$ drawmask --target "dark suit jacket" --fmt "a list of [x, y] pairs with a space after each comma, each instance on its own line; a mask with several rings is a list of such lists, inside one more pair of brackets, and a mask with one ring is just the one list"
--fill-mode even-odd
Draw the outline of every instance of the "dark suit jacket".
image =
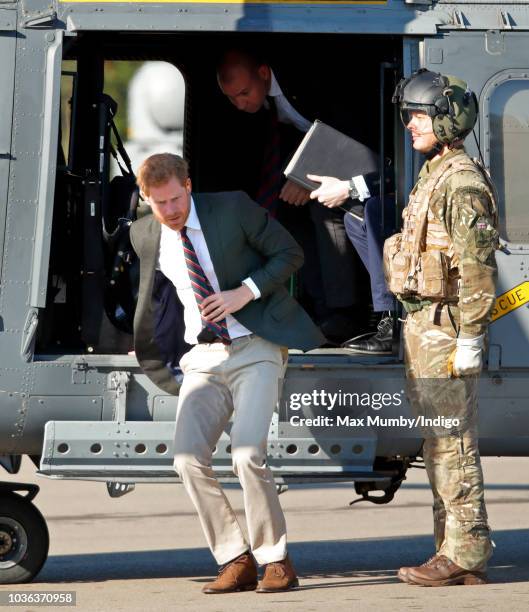
[[[228, 290], [238, 288], [244, 278], [251, 277], [261, 292], [261, 297], [232, 315], [249, 330], [263, 338], [280, 345], [307, 350], [320, 346], [325, 340], [308, 315], [288, 293], [285, 284], [291, 275], [303, 264], [303, 252], [287, 231], [243, 192], [224, 192], [213, 194], [194, 194], [193, 199], [221, 290]], [[155, 270], [161, 234], [160, 224], [152, 215], [148, 215], [132, 224], [130, 234], [132, 244], [140, 260], [140, 285], [134, 323], [135, 349], [139, 364], [153, 382], [169, 393], [178, 393], [178, 386], [169, 365], [175, 365], [188, 346], [183, 341], [183, 310], [172, 284], [164, 283], [161, 272]]]
[[378, 134], [370, 121], [360, 121], [358, 113], [352, 111], [352, 101], [350, 95], [345, 95], [343, 90], [336, 87], [336, 78], [332, 73], [318, 74], [318, 88], [307, 84], [311, 82], [308, 71], [314, 71], [313, 65], [303, 66], [299, 71], [285, 71], [281, 65], [281, 61], [273, 64], [274, 73], [284, 95], [295, 109], [305, 118], [311, 122], [318, 119], [340, 131], [376, 150], [378, 146]]

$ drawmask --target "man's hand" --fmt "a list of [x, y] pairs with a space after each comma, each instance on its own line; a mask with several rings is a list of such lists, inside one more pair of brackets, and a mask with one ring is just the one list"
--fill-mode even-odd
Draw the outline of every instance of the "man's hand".
[[299, 206], [305, 205], [310, 199], [310, 192], [304, 188], [289, 180], [287, 180], [280, 193], [279, 198], [284, 201], [292, 205]]
[[208, 296], [199, 307], [203, 318], [208, 321], [217, 323], [226, 317], [227, 314], [231, 314], [241, 309], [247, 304], [255, 298], [252, 292], [244, 283], [238, 289], [225, 291]]
[[349, 182], [338, 179], [333, 177], [308, 174], [307, 177], [311, 180], [321, 183], [320, 187], [310, 193], [310, 199], [316, 199], [324, 205], [330, 208], [336, 207], [344, 203], [349, 196]]
[[[451, 374], [456, 377], [475, 375], [480, 373], [482, 365], [482, 351], [484, 344], [484, 335], [472, 338], [458, 338], [453, 357], [452, 371]], [[450, 361], [449, 368], [450, 370]]]

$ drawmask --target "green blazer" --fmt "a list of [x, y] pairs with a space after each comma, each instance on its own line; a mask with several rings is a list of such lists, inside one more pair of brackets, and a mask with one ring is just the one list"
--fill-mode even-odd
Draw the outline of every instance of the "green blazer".
[[[304, 310], [289, 294], [285, 286], [289, 278], [304, 263], [302, 250], [289, 233], [243, 192], [208, 193], [192, 195], [221, 291], [238, 288], [244, 278], [251, 277], [261, 292], [261, 297], [251, 302], [232, 316], [255, 334], [276, 344], [306, 351], [320, 346], [326, 340]], [[178, 386], [167, 362], [178, 360], [187, 348], [183, 340], [183, 310], [172, 283], [170, 289], [174, 305], [160, 314], [159, 303], [153, 296], [156, 270], [161, 231], [160, 223], [150, 213], [132, 224], [130, 232], [131, 242], [140, 260], [140, 285], [134, 322], [135, 352], [141, 367], [153, 382], [169, 393], [178, 394]], [[162, 317], [174, 316], [174, 324], [163, 326], [182, 340], [176, 343], [178, 355], [168, 358], [156, 338], [156, 329]]]

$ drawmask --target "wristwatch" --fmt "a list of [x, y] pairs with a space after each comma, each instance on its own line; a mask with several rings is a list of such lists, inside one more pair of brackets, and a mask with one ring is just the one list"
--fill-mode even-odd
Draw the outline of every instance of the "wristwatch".
[[347, 182], [349, 182], [349, 188], [348, 192], [349, 198], [354, 199], [358, 199], [360, 194], [359, 193], [355, 184], [354, 179], [351, 179]]

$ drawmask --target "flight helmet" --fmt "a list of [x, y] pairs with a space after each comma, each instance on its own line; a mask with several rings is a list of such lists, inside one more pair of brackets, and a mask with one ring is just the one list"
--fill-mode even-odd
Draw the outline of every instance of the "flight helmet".
[[433, 130], [439, 143], [453, 145], [462, 140], [471, 132], [477, 120], [478, 114], [478, 104], [476, 96], [468, 87], [466, 82], [454, 76], [439, 74], [423, 68], [415, 72], [409, 78], [404, 78], [398, 83], [392, 99], [393, 103], [399, 104], [402, 123], [407, 126], [411, 118], [411, 111], [422, 111], [432, 118]]

